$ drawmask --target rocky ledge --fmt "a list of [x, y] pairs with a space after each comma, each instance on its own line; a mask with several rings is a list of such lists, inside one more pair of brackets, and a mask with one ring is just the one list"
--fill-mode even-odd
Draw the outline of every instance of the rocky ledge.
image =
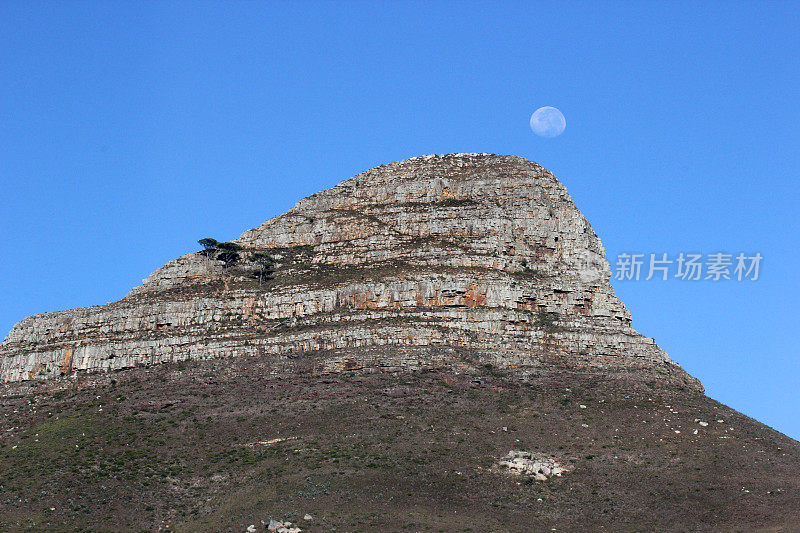
[[217, 255], [189, 254], [165, 264], [120, 301], [106, 305], [31, 316], [16, 324], [0, 347], [0, 380], [9, 381], [39, 379], [183, 360], [255, 356], [268, 359], [271, 373], [291, 371], [332, 372], [360, 369], [392, 370], [446, 367], [458, 371], [490, 366], [516, 371], [522, 379], [535, 379], [555, 370], [665, 384], [702, 390], [700, 383], [671, 361], [663, 350], [631, 327], [631, 315], [609, 285], [610, 272], [603, 246], [562, 185], [549, 171], [523, 158], [488, 154], [428, 155], [377, 167], [300, 201], [293, 209], [246, 232], [235, 242], [248, 254], [263, 252], [276, 261], [267, 281], [245, 267], [223, 263]]

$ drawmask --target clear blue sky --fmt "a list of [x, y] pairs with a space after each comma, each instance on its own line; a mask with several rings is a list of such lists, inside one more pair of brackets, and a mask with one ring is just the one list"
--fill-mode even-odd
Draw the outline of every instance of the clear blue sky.
[[[198, 237], [231, 238], [292, 206], [298, 199], [375, 165], [427, 153], [490, 152], [521, 155], [547, 166], [563, 181], [604, 242], [612, 263], [618, 252], [761, 252], [765, 259], [758, 282], [614, 281], [615, 289], [633, 313], [635, 328], [650, 336], [706, 385], [708, 394], [796, 438], [800, 437], [800, 360], [798, 223], [800, 159], [800, 4], [787, 2], [543, 2], [536, 4], [372, 2], [353, 3], [23, 2], [0, 3], [0, 176], [3, 192], [0, 227], [4, 251], [0, 267], [0, 335], [25, 315], [116, 300], [165, 261], [196, 249]], [[566, 133], [551, 140], [534, 136], [527, 125], [532, 111], [545, 104], [560, 107], [567, 119]]]

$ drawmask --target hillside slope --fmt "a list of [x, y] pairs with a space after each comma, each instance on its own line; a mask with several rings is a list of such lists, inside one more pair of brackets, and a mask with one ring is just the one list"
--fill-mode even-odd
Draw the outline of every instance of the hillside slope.
[[[470, 374], [441, 371], [386, 373], [345, 372], [333, 375], [294, 374], [271, 378], [262, 358], [181, 363], [40, 383], [2, 385], [0, 431], [0, 530], [239, 531], [275, 519], [290, 521], [309, 531], [579, 531], [797, 531], [800, 524], [800, 444], [696, 392], [567, 374], [525, 384], [492, 368]], [[512, 449], [558, 460], [568, 471], [541, 481], [492, 468]]]

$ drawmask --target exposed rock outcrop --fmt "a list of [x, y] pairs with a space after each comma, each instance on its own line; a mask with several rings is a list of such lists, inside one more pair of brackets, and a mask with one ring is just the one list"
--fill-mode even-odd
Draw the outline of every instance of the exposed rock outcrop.
[[362, 368], [409, 369], [443, 366], [467, 369], [481, 364], [514, 369], [522, 376], [539, 376], [554, 367], [585, 373], [658, 381], [700, 389], [700, 383], [674, 364], [654, 342], [631, 328], [631, 316], [609, 285], [610, 270], [601, 242], [569, 197], [564, 186], [543, 167], [519, 157], [484, 154], [454, 154], [419, 157], [374, 168], [299, 202], [292, 210], [246, 232], [236, 242], [250, 250], [268, 251], [278, 262], [274, 279], [264, 284], [221, 267], [196, 252], [166, 263], [123, 299], [108, 305], [30, 316], [15, 326], [0, 347], [0, 370], [3, 381], [45, 378], [82, 371], [108, 370], [178, 360], [255, 355], [274, 359], [274, 373], [288, 370], [331, 371]]
[[530, 452], [516, 450], [512, 450], [502, 458], [498, 462], [495, 466], [495, 470], [500, 472], [507, 473], [518, 476], [530, 476], [539, 481], [545, 481], [551, 476], [560, 476], [570, 470], [554, 458], [541, 455], [535, 455]]

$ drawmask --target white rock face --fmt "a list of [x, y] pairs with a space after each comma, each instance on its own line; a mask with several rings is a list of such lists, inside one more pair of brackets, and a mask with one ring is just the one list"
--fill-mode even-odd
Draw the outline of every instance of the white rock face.
[[271, 518], [266, 530], [277, 533], [301, 533], [302, 529], [293, 525], [291, 522], [287, 521], [283, 522], [272, 519]]
[[0, 380], [46, 379], [78, 372], [108, 370], [180, 360], [254, 356], [271, 358], [275, 373], [287, 371], [327, 372], [361, 368], [406, 369], [441, 367], [464, 369], [490, 364], [533, 376], [552, 369], [663, 382], [700, 389], [700, 384], [671, 361], [652, 339], [639, 335], [631, 326], [631, 316], [609, 284], [610, 271], [602, 244], [558, 180], [541, 166], [518, 157], [487, 154], [455, 154], [420, 157], [377, 167], [302, 200], [290, 211], [244, 233], [237, 242], [251, 251], [265, 251], [277, 258], [276, 278], [262, 285], [237, 268], [224, 273], [219, 263], [193, 253], [168, 262], [122, 300], [106, 305], [31, 316], [16, 325], [0, 347]]
[[517, 450], [511, 450], [508, 454], [498, 461], [497, 466], [500, 471], [507, 472], [516, 475], [533, 476], [536, 481], [545, 481], [551, 476], [560, 476], [568, 470], [553, 458], [534, 454], [530, 452]]

